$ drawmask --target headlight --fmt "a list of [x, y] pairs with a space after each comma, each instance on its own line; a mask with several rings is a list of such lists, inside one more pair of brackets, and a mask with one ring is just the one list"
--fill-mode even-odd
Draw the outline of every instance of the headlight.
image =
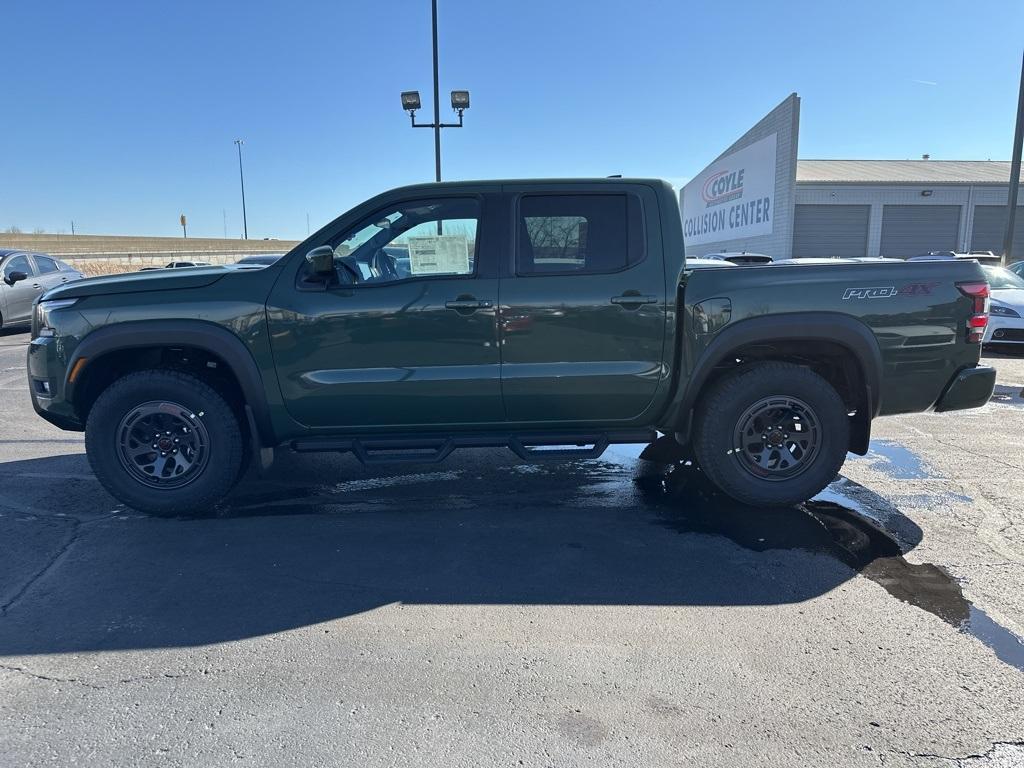
[[34, 320], [35, 330], [35, 336], [55, 336], [55, 330], [52, 326], [50, 320], [50, 316], [52, 312], [69, 307], [78, 302], [77, 298], [70, 299], [61, 299], [40, 301], [36, 303]]
[[1018, 312], [1008, 307], [996, 304], [992, 304], [990, 307], [990, 315], [1003, 317], [1016, 318], [1020, 318], [1021, 316]]

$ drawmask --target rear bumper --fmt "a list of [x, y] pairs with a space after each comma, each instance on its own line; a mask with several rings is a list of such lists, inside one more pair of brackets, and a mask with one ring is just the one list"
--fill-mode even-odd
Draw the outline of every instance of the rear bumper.
[[976, 366], [963, 369], [949, 382], [936, 404], [934, 410], [940, 412], [980, 407], [988, 402], [993, 392], [996, 378], [996, 369], [986, 366]]

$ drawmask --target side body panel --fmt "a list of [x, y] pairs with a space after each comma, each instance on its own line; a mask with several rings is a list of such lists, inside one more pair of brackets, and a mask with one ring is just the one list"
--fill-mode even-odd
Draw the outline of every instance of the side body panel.
[[908, 263], [788, 265], [695, 271], [684, 276], [686, 322], [690, 322], [682, 349], [690, 370], [711, 363], [705, 356], [717, 334], [698, 334], [692, 321], [695, 306], [716, 297], [727, 297], [731, 303], [731, 322], [717, 333], [725, 334], [740, 323], [761, 323], [760, 342], [772, 342], [772, 317], [783, 314], [792, 319], [806, 315], [806, 338], [829, 341], [828, 324], [820, 321], [823, 313], [831, 313], [848, 325], [851, 319], [872, 333], [881, 363], [880, 391], [876, 394], [875, 415], [923, 411], [933, 407], [945, 387], [960, 369], [978, 364], [981, 346], [966, 343], [966, 323], [972, 303], [957, 290], [956, 282], [985, 281], [980, 268], [975, 262]]
[[[63, 426], [82, 428], [71, 403], [62, 398], [79, 345], [100, 327], [123, 327], [127, 336], [149, 328], [163, 344], [173, 323], [188, 322], [190, 339], [219, 338], [223, 344], [237, 344], [259, 375], [269, 442], [349, 431], [389, 433], [432, 430], [443, 424], [453, 431], [662, 426], [668, 432], [705, 380], [702, 372], [729, 358], [731, 340], [752, 339], [762, 345], [805, 338], [839, 343], [880, 371], [870, 377], [872, 415], [923, 411], [935, 406], [949, 382], [980, 359], [980, 346], [966, 343], [966, 323], [972, 303], [955, 289], [956, 282], [984, 281], [982, 270], [972, 262], [878, 263], [728, 267], [681, 273], [683, 247], [677, 200], [671, 187], [658, 181], [609, 179], [581, 181], [472, 182], [404, 188], [370, 199], [315, 233], [272, 266], [250, 271], [204, 268], [75, 281], [48, 291], [47, 298], [79, 298], [73, 307], [55, 311], [59, 335], [33, 339], [29, 353], [30, 376], [48, 380], [53, 391], [43, 408]], [[421, 199], [430, 195], [480, 195], [497, 202], [498, 218], [484, 216], [493, 237], [467, 292], [465, 279], [435, 279], [341, 291], [299, 292], [294, 281], [306, 253], [392, 201]], [[517, 276], [513, 262], [515, 194], [522, 190], [613, 191], [636, 188], [643, 197], [648, 249], [645, 261], [614, 275]], [[468, 292], [494, 305], [464, 313], [444, 306]], [[634, 311], [611, 303], [609, 299], [633, 292], [656, 297]], [[699, 303], [707, 311], [695, 320]]]

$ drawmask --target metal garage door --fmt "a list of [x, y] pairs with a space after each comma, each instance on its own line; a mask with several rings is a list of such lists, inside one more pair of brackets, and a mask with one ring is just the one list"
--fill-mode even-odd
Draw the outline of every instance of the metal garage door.
[[793, 257], [863, 257], [867, 255], [868, 230], [870, 207], [866, 205], [821, 205], [799, 204], [795, 206], [794, 225]]
[[958, 251], [958, 236], [961, 206], [929, 205], [885, 205], [883, 209], [880, 255], [890, 257], [907, 257], [940, 250]]
[[[974, 219], [971, 246], [971, 250], [989, 250], [996, 254], [1001, 254], [1002, 250], [1006, 224], [1007, 206], [999, 206], [979, 205], [974, 208]], [[1024, 206], [1018, 206], [1015, 218], [1013, 248], [1014, 260], [1024, 259]]]

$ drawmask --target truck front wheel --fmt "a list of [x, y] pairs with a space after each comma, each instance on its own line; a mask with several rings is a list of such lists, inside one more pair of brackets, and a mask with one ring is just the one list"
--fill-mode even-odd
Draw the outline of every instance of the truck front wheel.
[[237, 417], [219, 393], [203, 381], [182, 372], [161, 370], [147, 370], [129, 374], [117, 380], [100, 394], [90, 411], [86, 426], [86, 451], [92, 469], [107, 491], [131, 508], [155, 514], [175, 514], [205, 512], [227, 494], [238, 478], [243, 452], [242, 436]]
[[849, 443], [849, 419], [842, 399], [826, 380], [809, 369], [791, 363], [767, 362], [752, 365], [717, 382], [699, 404], [696, 415], [693, 445], [700, 466], [711, 481], [728, 495], [746, 504], [778, 506], [805, 501], [819, 492], [835, 478], [844, 461]]

